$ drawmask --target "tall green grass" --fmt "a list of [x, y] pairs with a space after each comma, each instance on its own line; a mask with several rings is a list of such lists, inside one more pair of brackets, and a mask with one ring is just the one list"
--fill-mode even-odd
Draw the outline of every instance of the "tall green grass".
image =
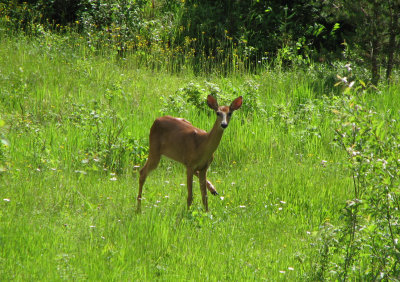
[[[127, 58], [121, 60], [107, 54], [97, 55], [79, 45], [53, 38], [31, 39], [23, 37], [2, 37], [0, 45], [0, 118], [6, 125], [1, 129], [10, 145], [1, 147], [5, 171], [0, 173], [0, 280], [204, 280], [292, 280], [305, 279], [312, 273], [310, 251], [319, 227], [324, 222], [339, 222], [338, 215], [351, 188], [351, 179], [344, 165], [344, 155], [333, 144], [333, 116], [330, 110], [333, 99], [331, 89], [305, 71], [286, 71], [266, 70], [258, 75], [240, 74], [224, 77], [212, 75], [196, 77], [190, 72], [175, 74], [135, 66]], [[165, 113], [166, 97], [180, 95], [179, 89], [193, 82], [197, 83], [205, 96], [210, 83], [219, 87], [218, 94], [223, 101], [243, 93], [244, 108], [236, 112], [224, 135], [207, 176], [215, 185], [220, 195], [209, 199], [210, 213], [203, 212], [198, 189], [191, 211], [186, 210], [185, 172], [182, 165], [163, 159], [159, 168], [150, 175], [145, 185], [142, 215], [134, 214], [138, 177], [136, 167], [145, 162], [149, 129], [155, 118]], [[188, 111], [182, 112], [167, 110], [169, 114], [182, 115], [196, 126], [207, 130], [211, 128], [215, 118], [211, 113], [186, 104]], [[398, 111], [398, 103], [391, 103], [399, 89], [393, 86], [370, 100], [377, 109]]]

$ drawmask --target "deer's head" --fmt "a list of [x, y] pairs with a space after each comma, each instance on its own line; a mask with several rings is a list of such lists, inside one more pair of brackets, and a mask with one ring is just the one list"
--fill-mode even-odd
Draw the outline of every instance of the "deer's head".
[[207, 99], [207, 103], [209, 107], [215, 111], [217, 115], [217, 120], [221, 121], [220, 122], [221, 128], [223, 129], [227, 128], [228, 125], [231, 118], [232, 113], [240, 108], [242, 104], [242, 96], [240, 96], [233, 101], [230, 106], [219, 106], [217, 100], [212, 95], [208, 95]]

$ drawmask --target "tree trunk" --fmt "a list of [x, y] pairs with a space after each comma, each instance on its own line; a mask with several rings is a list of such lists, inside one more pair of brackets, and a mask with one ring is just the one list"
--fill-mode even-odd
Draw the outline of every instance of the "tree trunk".
[[372, 40], [371, 45], [372, 43], [371, 58], [371, 76], [372, 74], [371, 80], [372, 84], [376, 86], [378, 83], [380, 78], [379, 65], [379, 43], [378, 26], [377, 28], [379, 17], [379, 1], [375, 0], [373, 4], [373, 8], [372, 29]]
[[396, 34], [397, 36], [399, 30], [398, 27], [398, 15], [400, 11], [399, 7], [400, 6], [392, 3], [389, 4], [389, 17], [390, 17], [389, 36], [388, 51], [387, 58], [386, 80], [390, 82], [391, 76], [391, 75], [394, 63], [394, 57], [396, 50]]

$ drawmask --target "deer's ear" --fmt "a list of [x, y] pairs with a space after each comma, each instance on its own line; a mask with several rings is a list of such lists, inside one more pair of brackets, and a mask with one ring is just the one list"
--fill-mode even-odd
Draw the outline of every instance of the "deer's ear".
[[218, 105], [217, 101], [213, 96], [209, 95], [208, 95], [207, 99], [207, 103], [210, 108], [216, 111], [217, 111], [219, 106]]
[[242, 105], [242, 96], [240, 96], [234, 100], [231, 104], [230, 107], [230, 111], [234, 111], [239, 109]]

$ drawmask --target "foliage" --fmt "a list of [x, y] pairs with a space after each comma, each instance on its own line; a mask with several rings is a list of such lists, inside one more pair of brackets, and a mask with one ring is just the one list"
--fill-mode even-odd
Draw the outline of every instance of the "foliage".
[[293, 1], [255, 1], [247, 2], [222, 0], [214, 1], [168, 1], [132, 0], [84, 0], [52, 1], [34, 0], [23, 2], [15, 0], [9, 1], [4, 0], [0, 3], [1, 23], [12, 31], [21, 30], [30, 35], [41, 35], [47, 30], [63, 32], [73, 31], [78, 32], [85, 40], [87, 45], [95, 51], [107, 49], [123, 57], [129, 54], [134, 54], [135, 63], [155, 69], [165, 68], [174, 72], [189, 68], [196, 74], [214, 71], [224, 74], [246, 71], [253, 71], [273, 65], [280, 67], [308, 67], [314, 62], [336, 61], [342, 59], [364, 65], [370, 70], [372, 83], [376, 86], [379, 81], [382, 67], [386, 68], [386, 78], [390, 81], [391, 74], [398, 59], [399, 26], [398, 17], [400, 6], [395, 0], [386, 1], [368, 0], [357, 2], [344, 0], [314, 1], [297, 0]]
[[400, 140], [398, 135], [399, 123], [393, 116], [394, 112], [378, 113], [367, 104], [368, 95], [372, 94], [363, 81], [349, 81], [345, 78], [339, 77], [345, 88], [343, 96], [337, 100], [332, 109], [336, 117], [336, 144], [345, 152], [347, 159], [347, 165], [353, 181], [353, 197], [347, 201], [342, 212], [343, 224], [336, 226], [330, 224], [322, 225], [319, 263], [315, 274], [318, 278], [348, 280], [370, 280], [383, 279], [388, 280], [397, 279], [400, 274], [399, 262], [400, 250], [398, 243], [400, 231], [400, 189], [400, 161], [398, 155]]
[[243, 84], [238, 87], [231, 84], [224, 85], [223, 87], [206, 81], [201, 85], [197, 83], [191, 82], [184, 87], [178, 89], [174, 95], [170, 95], [162, 98], [163, 102], [163, 106], [161, 110], [162, 114], [173, 113], [178, 114], [187, 113], [191, 111], [208, 111], [208, 107], [205, 101], [208, 94], [212, 95], [218, 99], [221, 105], [228, 103], [233, 99], [239, 96], [243, 96], [246, 102], [241, 108], [241, 112], [244, 112], [247, 116], [251, 116], [257, 113], [262, 115], [266, 114], [259, 96], [259, 84], [252, 80], [248, 80]]
[[137, 49], [140, 40], [139, 39], [142, 34], [141, 30], [146, 28], [146, 26], [150, 22], [144, 21], [143, 14], [149, 1], [133, 1], [121, 0], [107, 1], [99, 0], [97, 1], [86, 1], [83, 5], [85, 8], [80, 12], [78, 24], [84, 33], [88, 35], [87, 38], [89, 46], [95, 47], [96, 49], [103, 45], [115, 48], [121, 54], [127, 51]]
[[355, 1], [339, 0], [325, 1], [323, 10], [327, 20], [331, 22], [340, 22], [346, 27], [342, 37], [350, 47], [352, 54], [348, 54], [348, 59], [355, 62], [359, 65], [364, 64], [370, 69], [370, 79], [373, 85], [377, 85], [382, 75], [382, 69], [386, 69], [386, 79], [390, 80], [393, 67], [399, 59], [399, 49], [398, 47], [400, 39], [399, 35], [400, 27], [398, 20], [400, 11], [400, 3], [396, 0], [383, 1], [371, 0]]
[[339, 26], [328, 27], [318, 13], [322, 6], [316, 1], [267, 1], [256, 1], [246, 2], [218, 0], [220, 1], [185, 1], [181, 21], [182, 28], [177, 38], [181, 40], [185, 36], [199, 39], [194, 47], [197, 53], [205, 51], [207, 56], [213, 56], [218, 49], [229, 50], [233, 47], [238, 49], [240, 54], [246, 58], [250, 58], [253, 63], [264, 57], [271, 59], [281, 50], [281, 55], [286, 63], [290, 63], [292, 58], [286, 54], [290, 52], [294, 56], [307, 57], [311, 56], [314, 48], [318, 49], [322, 44], [327, 49], [338, 48], [333, 44], [336, 39], [334, 35]]
[[73, 104], [71, 115], [67, 117], [68, 121], [80, 130], [87, 132], [90, 137], [84, 143], [79, 154], [88, 157], [81, 160], [84, 169], [95, 170], [105, 169], [120, 173], [127, 169], [127, 167], [134, 165], [142, 165], [147, 158], [148, 152], [147, 146], [141, 145], [139, 141], [132, 136], [121, 136], [123, 131], [125, 130], [124, 119], [119, 116], [114, 110], [107, 108], [102, 108], [95, 102], [92, 108], [88, 108], [81, 104]]
[[128, 53], [134, 53], [137, 60], [142, 64], [155, 68], [169, 64], [169, 69], [175, 71], [190, 66], [195, 73], [207, 72], [215, 70], [224, 74], [245, 70], [255, 70], [262, 65], [269, 65], [273, 63], [286, 65], [308, 64], [319, 56], [314, 50], [324, 49], [333, 50], [338, 49], [336, 33], [339, 29], [338, 25], [328, 26], [318, 14], [322, 6], [316, 2], [306, 3], [302, 0], [288, 3], [282, 3], [278, 1], [254, 1], [248, 5], [241, 2], [223, 1], [165, 1], [153, 6], [152, 1], [115, 0], [111, 1], [95, 0], [45, 1], [39, 0], [24, 2], [13, 0], [2, 3], [2, 19], [7, 26], [14, 30], [22, 30], [28, 34], [37, 35], [48, 29], [65, 32], [67, 26], [80, 33], [93, 50], [99, 50], [106, 46], [124, 56]]
[[12, 1], [0, 1], [0, 23], [12, 31], [17, 31], [22, 30], [27, 34], [31, 34], [35, 35], [37, 30], [40, 26], [38, 24], [42, 18], [40, 12], [26, 2], [20, 3], [16, 0]]
[[204, 90], [200, 88], [199, 84], [190, 83], [185, 87], [178, 89], [174, 95], [170, 95], [167, 97], [162, 97], [163, 106], [161, 110], [161, 113], [165, 114], [169, 113], [173, 113], [178, 114], [187, 113], [193, 109], [204, 110], [206, 105], [203, 105], [205, 100], [206, 95]]

